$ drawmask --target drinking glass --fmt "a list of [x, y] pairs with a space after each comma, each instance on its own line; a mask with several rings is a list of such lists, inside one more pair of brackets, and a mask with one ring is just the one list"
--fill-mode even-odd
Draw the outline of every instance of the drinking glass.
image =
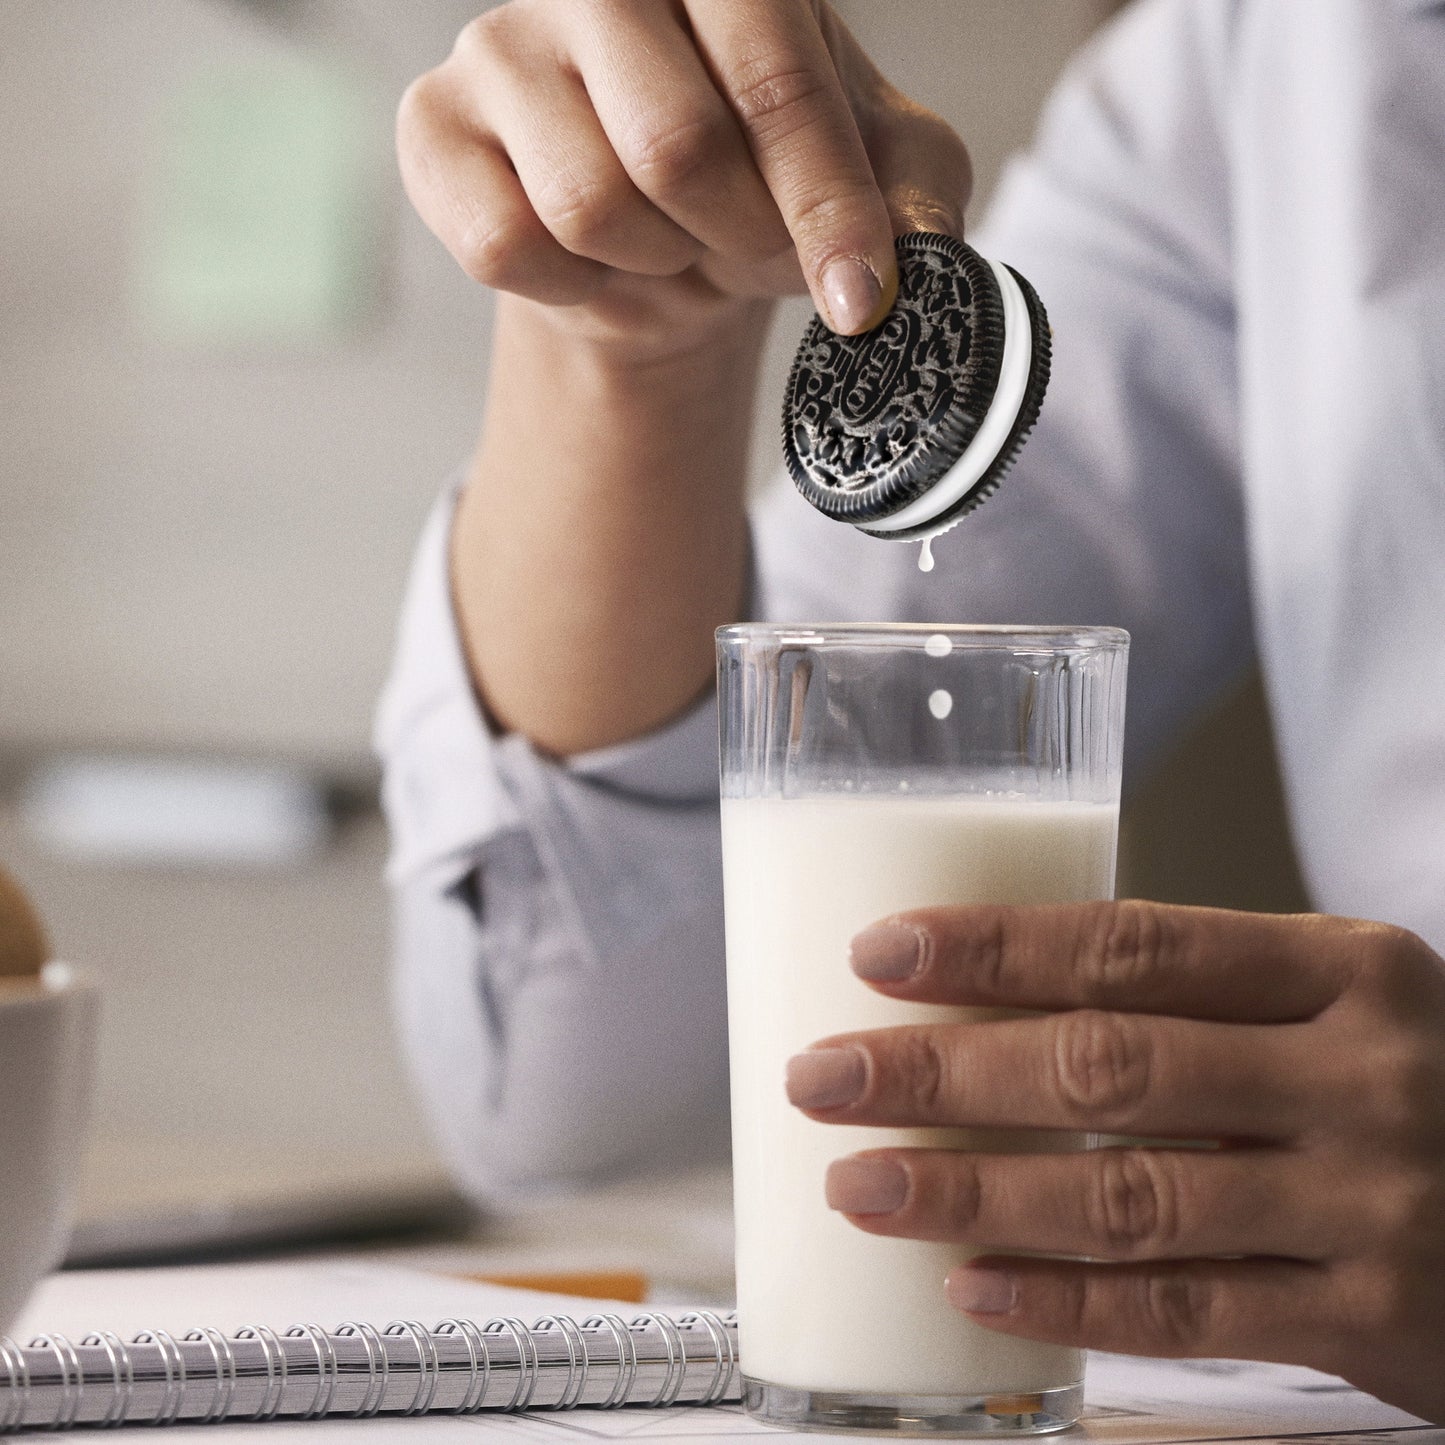
[[934, 905], [1022, 904], [1107, 898], [1113, 895], [1128, 634], [1112, 628], [749, 624], [719, 629], [720, 749], [740, 1341], [747, 1411], [790, 1427], [954, 1435], [1052, 1432], [1074, 1423], [1082, 1407], [1082, 1352], [992, 1332], [948, 1306], [942, 1279], [971, 1254], [964, 1246], [870, 1236], [824, 1204], [824, 1174], [829, 1161], [864, 1148], [897, 1146], [1036, 1153], [1085, 1146], [1084, 1136], [1006, 1130], [890, 1129], [819, 1124], [788, 1104], [783, 1084], [786, 1059], [830, 1034], [916, 1023], [1001, 1017], [1001, 1011], [903, 1003], [877, 993], [851, 973], [847, 948], [853, 934], [896, 911]]

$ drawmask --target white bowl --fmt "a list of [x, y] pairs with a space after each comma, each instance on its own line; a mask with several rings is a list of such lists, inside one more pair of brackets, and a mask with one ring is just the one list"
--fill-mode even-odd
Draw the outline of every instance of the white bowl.
[[99, 1000], [95, 982], [90, 973], [61, 962], [47, 964], [38, 978], [0, 979], [0, 1335], [13, 1323], [34, 1284], [62, 1260], [70, 1227], [78, 1174], [85, 1150], [97, 1048]]

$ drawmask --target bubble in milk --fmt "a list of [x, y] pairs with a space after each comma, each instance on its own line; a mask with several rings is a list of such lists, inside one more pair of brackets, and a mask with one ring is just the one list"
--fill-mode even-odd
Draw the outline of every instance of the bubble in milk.
[[939, 633], [928, 636], [924, 646], [925, 654], [932, 658], [940, 658], [948, 656], [953, 649], [952, 641], [947, 635]]
[[953, 699], [950, 693], [944, 689], [937, 689], [930, 694], [928, 701], [929, 710], [936, 719], [943, 720], [950, 714], [953, 706]]

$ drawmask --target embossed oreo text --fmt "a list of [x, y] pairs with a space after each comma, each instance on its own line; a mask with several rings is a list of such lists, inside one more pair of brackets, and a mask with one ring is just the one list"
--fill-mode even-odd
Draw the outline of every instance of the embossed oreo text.
[[881, 326], [860, 337], [838, 337], [819, 322], [813, 326], [796, 364], [788, 409], [791, 447], [818, 487], [853, 493], [888, 479], [906, 466], [933, 429], [947, 422], [952, 430], [977, 428], [978, 418], [957, 410], [960, 378], [965, 374], [974, 340], [974, 297], [968, 277], [958, 273], [943, 255], [915, 252], [901, 271], [899, 299]]

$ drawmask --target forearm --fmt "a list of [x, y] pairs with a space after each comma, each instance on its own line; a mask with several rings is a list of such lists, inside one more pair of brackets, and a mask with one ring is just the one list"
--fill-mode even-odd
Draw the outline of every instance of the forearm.
[[501, 297], [485, 426], [457, 517], [452, 554], [453, 589], [466, 649], [478, 691], [497, 723], [562, 756], [644, 734], [679, 712], [706, 687], [713, 670], [712, 631], [740, 614], [746, 569], [745, 487], [752, 406], [768, 308], [749, 304], [703, 347], [642, 360], [575, 335], [527, 301]]

